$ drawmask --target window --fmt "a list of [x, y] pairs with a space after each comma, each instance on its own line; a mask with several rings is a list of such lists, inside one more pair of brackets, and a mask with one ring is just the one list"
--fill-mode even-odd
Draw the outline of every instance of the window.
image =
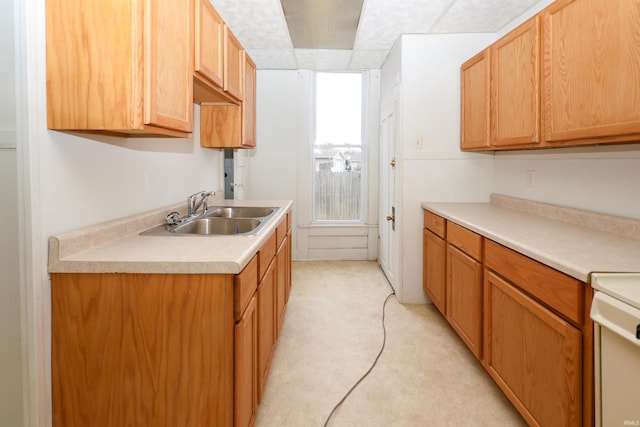
[[363, 138], [362, 134], [363, 124], [363, 74], [357, 73], [317, 72], [316, 76], [315, 105], [315, 137], [313, 143], [313, 220], [317, 222], [328, 221], [336, 221], [363, 222], [364, 218], [363, 206], [365, 182], [363, 178], [365, 170]]

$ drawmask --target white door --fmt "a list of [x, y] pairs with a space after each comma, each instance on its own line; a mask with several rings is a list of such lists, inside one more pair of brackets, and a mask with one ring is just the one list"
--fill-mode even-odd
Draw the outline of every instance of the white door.
[[393, 255], [394, 242], [397, 238], [395, 230], [395, 210], [396, 206], [395, 193], [395, 178], [396, 172], [395, 161], [397, 106], [395, 102], [388, 108], [381, 111], [380, 138], [380, 169], [381, 173], [380, 180], [380, 214], [379, 225], [380, 241], [379, 262], [383, 271], [393, 288], [396, 289], [397, 257]]

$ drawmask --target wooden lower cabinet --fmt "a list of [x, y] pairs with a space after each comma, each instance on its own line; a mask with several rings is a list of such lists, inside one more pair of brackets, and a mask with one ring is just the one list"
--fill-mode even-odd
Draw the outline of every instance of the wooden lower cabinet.
[[447, 278], [446, 317], [450, 324], [479, 360], [482, 354], [482, 315], [483, 311], [482, 278], [482, 264], [451, 244], [447, 244]]
[[51, 277], [52, 321], [52, 426], [155, 426], [166, 425], [231, 426], [233, 421], [234, 319], [234, 275], [178, 274], [53, 273]]
[[[594, 425], [593, 325], [589, 315], [593, 292], [591, 287], [580, 281], [430, 212], [425, 211], [423, 249], [423, 284], [425, 292], [434, 303], [530, 426], [577, 426], [590, 427]], [[445, 309], [438, 307], [438, 301], [445, 301]]]
[[285, 277], [286, 282], [285, 284], [286, 288], [285, 303], [288, 303], [289, 298], [291, 293], [292, 285], [292, 233], [291, 228], [289, 228], [287, 236], [286, 244], [285, 248], [286, 252], [285, 261], [286, 276]]
[[254, 424], [259, 401], [262, 397], [276, 341], [277, 323], [282, 324], [287, 296], [291, 288], [291, 233], [290, 228], [277, 253], [275, 233], [267, 239], [259, 251], [239, 274], [126, 274], [104, 273], [55, 273], [51, 274], [52, 358], [52, 426], [182, 426], [249, 427]]
[[258, 297], [258, 401], [261, 401], [266, 383], [269, 367], [275, 346], [276, 334], [275, 323], [276, 319], [275, 310], [275, 287], [276, 283], [275, 270], [275, 263], [271, 262], [264, 276], [259, 284], [257, 293]]
[[280, 336], [280, 331], [284, 318], [287, 296], [287, 275], [288, 277], [286, 262], [287, 252], [286, 248], [287, 244], [286, 236], [277, 252], [275, 260], [276, 264], [276, 337]]
[[582, 426], [582, 336], [579, 330], [519, 290], [494, 272], [487, 270], [485, 274], [485, 367], [491, 376], [530, 425], [535, 426]]
[[257, 295], [253, 295], [244, 313], [235, 326], [235, 355], [234, 378], [234, 426], [253, 426], [257, 410], [257, 381], [258, 375], [257, 368], [258, 344]]
[[446, 241], [425, 228], [423, 231], [423, 289], [434, 305], [443, 315], [445, 314], [446, 294]]

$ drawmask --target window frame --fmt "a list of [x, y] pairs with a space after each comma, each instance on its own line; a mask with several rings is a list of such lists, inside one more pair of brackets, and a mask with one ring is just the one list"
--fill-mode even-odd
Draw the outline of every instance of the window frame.
[[[333, 71], [323, 70], [313, 72], [313, 83], [311, 121], [311, 125], [312, 129], [310, 141], [310, 171], [311, 177], [310, 184], [310, 222], [315, 225], [363, 225], [367, 223], [368, 178], [368, 148], [367, 127], [368, 109], [367, 105], [368, 87], [368, 74], [364, 71], [359, 70], [339, 71]], [[359, 218], [348, 220], [320, 219], [316, 219], [316, 204], [315, 200], [316, 182], [316, 161], [315, 150], [317, 146], [326, 147], [347, 148], [353, 146], [343, 144], [339, 145], [325, 144], [317, 145], [317, 75], [326, 73], [347, 74], [359, 74], [361, 77], [361, 121], [360, 144], [361, 156]]]

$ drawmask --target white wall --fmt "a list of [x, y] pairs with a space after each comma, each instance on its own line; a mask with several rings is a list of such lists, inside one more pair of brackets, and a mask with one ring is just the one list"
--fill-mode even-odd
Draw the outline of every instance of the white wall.
[[[297, 224], [298, 208], [297, 204], [298, 144], [298, 117], [299, 111], [298, 88], [301, 77], [297, 70], [257, 70], [256, 118], [257, 140], [257, 149], [247, 151], [248, 161], [246, 199], [267, 199], [294, 200], [292, 224]], [[293, 226], [293, 252], [297, 254], [297, 229]]]
[[24, 262], [22, 283], [25, 291], [28, 311], [24, 325], [29, 354], [28, 365], [29, 379], [27, 425], [50, 425], [50, 285], [46, 267], [48, 239], [51, 235], [185, 200], [190, 193], [205, 189], [223, 189], [223, 151], [199, 148], [199, 107], [194, 112], [194, 138], [184, 139], [159, 138], [126, 139], [111, 137], [94, 137], [47, 130], [46, 115], [45, 0], [37, 0], [21, 4], [19, 52], [23, 68], [19, 71], [24, 86], [17, 89], [21, 95], [20, 110], [24, 112], [19, 130], [22, 140], [18, 156], [21, 167], [19, 174], [24, 185], [21, 202], [25, 209], [24, 240], [27, 256]]
[[20, 285], [18, 264], [19, 260], [18, 243], [18, 205], [17, 182], [17, 162], [15, 149], [0, 149], [0, 221], [0, 348], [0, 385], [0, 412], [3, 424], [17, 426], [22, 424], [22, 348], [20, 319], [21, 313]]
[[[494, 191], [511, 196], [632, 218], [640, 219], [640, 140], [638, 144], [529, 151], [518, 151], [498, 152], [495, 156], [495, 172]], [[505, 34], [552, 2], [552, 0], [542, 0], [498, 32], [498, 38]], [[535, 186], [528, 186], [527, 179], [527, 171], [535, 171]]]
[[[556, 204], [608, 214], [640, 219], [640, 144], [547, 150], [497, 153], [495, 157], [495, 192], [521, 198]], [[528, 184], [527, 171], [532, 171], [535, 175], [535, 183], [533, 187]]]
[[0, 46], [0, 263], [0, 348], [0, 406], [1, 424], [22, 426], [22, 364], [21, 301], [19, 276], [18, 213], [18, 198], [15, 95], [14, 25], [13, 20], [13, 1], [7, 1], [0, 4], [0, 39], [4, 41]]
[[[396, 195], [399, 207], [396, 211], [397, 231], [400, 237], [399, 271], [396, 289], [400, 301], [406, 303], [421, 303], [426, 301], [422, 288], [422, 220], [421, 203], [425, 201], [454, 202], [487, 202], [493, 189], [493, 155], [463, 153], [459, 151], [460, 130], [460, 79], [459, 68], [462, 63], [495, 40], [495, 34], [456, 34], [451, 35], [405, 35], [390, 54], [382, 69], [383, 107], [391, 98], [387, 92], [395, 86], [388, 81], [401, 79], [400, 119]], [[416, 145], [416, 141], [421, 141], [421, 146]]]

